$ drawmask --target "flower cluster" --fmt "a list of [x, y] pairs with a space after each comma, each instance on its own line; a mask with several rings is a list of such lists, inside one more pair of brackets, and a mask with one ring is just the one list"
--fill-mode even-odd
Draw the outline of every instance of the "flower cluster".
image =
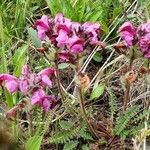
[[119, 28], [119, 32], [121, 37], [124, 41], [127, 47], [130, 47], [136, 45], [137, 43], [139, 47], [145, 58], [146, 58], [150, 59], [150, 21], [146, 22], [148, 23], [143, 24], [138, 27], [135, 27], [132, 23], [128, 22], [126, 22]]
[[[55, 70], [51, 68], [47, 68], [43, 70], [38, 73], [30, 73], [29, 67], [26, 64], [22, 69], [22, 73], [20, 77], [18, 77], [18, 78], [12, 75], [8, 74], [1, 74], [0, 77], [0, 83], [1, 87], [3, 84], [9, 92], [12, 94], [17, 91], [20, 91], [23, 95], [31, 97], [31, 104], [40, 106], [46, 111], [48, 111], [54, 107], [56, 102], [55, 97], [53, 96], [46, 95], [45, 91], [43, 90], [47, 87], [51, 88], [52, 86], [52, 82], [50, 78], [53, 74], [54, 75]], [[4, 81], [4, 84], [3, 83]]]
[[39, 39], [42, 41], [49, 41], [62, 51], [58, 54], [60, 61], [71, 61], [75, 56], [75, 54], [78, 54], [84, 51], [85, 47], [99, 44], [100, 37], [101, 31], [100, 24], [98, 23], [85, 22], [84, 24], [81, 24], [77, 22], [73, 22], [69, 19], [64, 17], [63, 14], [60, 13], [56, 15], [57, 16], [53, 19], [49, 19], [48, 16], [42, 16], [42, 18], [37, 20], [35, 24], [35, 26], [37, 30]]

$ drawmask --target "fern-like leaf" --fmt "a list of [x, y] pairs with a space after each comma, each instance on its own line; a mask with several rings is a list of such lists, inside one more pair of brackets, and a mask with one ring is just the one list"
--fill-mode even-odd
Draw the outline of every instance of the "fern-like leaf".
[[133, 118], [138, 111], [139, 109], [140, 108], [135, 106], [133, 107], [128, 108], [121, 116], [120, 115], [116, 123], [116, 128], [115, 126], [114, 132], [116, 135], [120, 135], [121, 132], [127, 127], [128, 123], [129, 122], [131, 118]]
[[55, 143], [56, 144], [60, 143], [64, 143], [71, 140], [71, 138], [72, 140], [74, 136], [75, 137], [78, 133], [80, 129], [80, 127], [74, 127], [69, 130], [57, 131], [49, 140], [50, 143]]
[[65, 142], [64, 149], [62, 150], [72, 150], [76, 148], [79, 142], [77, 141], [70, 141], [66, 143]]

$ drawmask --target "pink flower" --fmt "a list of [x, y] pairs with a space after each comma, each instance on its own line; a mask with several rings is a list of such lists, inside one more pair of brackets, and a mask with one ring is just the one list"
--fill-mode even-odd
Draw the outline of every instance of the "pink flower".
[[19, 89], [22, 93], [26, 95], [29, 91], [29, 81], [23, 77], [21, 79], [20, 77], [19, 84]]
[[52, 21], [48, 19], [48, 16], [44, 15], [43, 14], [42, 18], [36, 21], [35, 26], [37, 27], [38, 35], [39, 39], [41, 40], [45, 40], [49, 31], [50, 33], [52, 29], [51, 30], [52, 26], [51, 28], [52, 24]]
[[51, 68], [48, 68], [44, 69], [37, 74], [40, 75], [45, 75], [49, 76], [54, 74], [55, 73], [55, 69]]
[[55, 18], [55, 23], [56, 31], [59, 35], [59, 31], [62, 30], [68, 34], [71, 32], [71, 24], [72, 26], [71, 20], [64, 17], [63, 14], [59, 13], [60, 14], [57, 14]]
[[29, 73], [29, 66], [28, 65], [24, 65], [22, 68], [22, 75], [23, 75], [27, 76]]
[[143, 24], [138, 27], [137, 32], [139, 36], [143, 36], [148, 33], [150, 33], [150, 19], [147, 23]]
[[72, 22], [71, 29], [72, 27], [72, 31], [73, 29], [77, 34], [81, 29], [82, 27], [80, 23], [76, 22]]
[[63, 23], [64, 21], [64, 17], [62, 13], [58, 13], [55, 17], [55, 23]]
[[51, 88], [52, 86], [52, 82], [47, 75], [43, 75], [41, 76], [42, 84], [43, 86], [47, 86]]
[[101, 32], [100, 24], [98, 23], [93, 23], [87, 22], [82, 25], [83, 31], [84, 31], [86, 35], [88, 35], [89, 40], [91, 45], [92, 45], [95, 44], [93, 45], [98, 44], [99, 40], [100, 39], [98, 39]]
[[144, 57], [149, 58], [150, 58], [150, 33], [149, 33], [144, 36], [140, 37], [139, 41], [139, 45], [141, 49], [141, 50], [144, 54]]
[[143, 56], [146, 58], [150, 59], [150, 51], [148, 52]]
[[83, 52], [84, 48], [83, 50], [83, 45], [84, 43], [82, 39], [75, 35], [73, 35], [70, 39], [69, 37], [67, 48], [68, 46], [68, 48], [72, 53], [77, 54]]
[[0, 77], [0, 85], [2, 85], [2, 82], [5, 81], [5, 85], [7, 89], [11, 94], [17, 91], [18, 89], [18, 82], [16, 77], [8, 74], [1, 74]]
[[52, 82], [49, 78], [49, 76], [54, 75], [55, 71], [55, 70], [51, 68], [48, 68], [44, 69], [37, 74], [41, 77], [42, 85], [52, 87]]
[[67, 43], [69, 38], [67, 34], [68, 33], [63, 30], [60, 30], [57, 38], [56, 37], [57, 45], [59, 48], [64, 48]]
[[53, 108], [55, 105], [56, 101], [54, 96], [47, 96], [44, 91], [45, 90], [40, 89], [36, 89], [38, 90], [34, 91], [33, 96], [31, 98], [31, 104], [34, 105], [38, 105], [42, 107], [46, 112]]
[[121, 37], [125, 42], [126, 45], [130, 47], [131, 46], [134, 44], [136, 37], [136, 30], [134, 26], [129, 22], [126, 22], [119, 28], [119, 32]]
[[75, 56], [70, 53], [66, 51], [62, 51], [58, 53], [58, 60], [59, 58], [61, 62], [68, 62], [75, 63]]
[[5, 86], [9, 92], [10, 93], [12, 94], [18, 90], [18, 82], [15, 80], [6, 80], [5, 82]]
[[49, 110], [54, 108], [56, 104], [56, 100], [54, 96], [45, 96], [44, 100], [43, 101], [43, 107], [44, 111], [48, 112]]

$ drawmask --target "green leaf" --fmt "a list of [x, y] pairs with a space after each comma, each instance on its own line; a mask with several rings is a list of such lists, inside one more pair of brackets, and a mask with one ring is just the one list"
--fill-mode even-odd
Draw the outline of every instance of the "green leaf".
[[92, 140], [93, 139], [90, 133], [86, 131], [81, 129], [79, 133], [81, 137], [85, 140]]
[[58, 65], [58, 68], [62, 70], [63, 70], [69, 67], [71, 65], [68, 63], [62, 63]]
[[13, 101], [13, 96], [9, 93], [7, 89], [5, 87], [4, 92], [6, 99], [7, 104], [9, 108], [12, 108], [14, 104]]
[[97, 62], [101, 62], [103, 59], [103, 57], [100, 52], [96, 52], [96, 53], [93, 58], [93, 60]]
[[82, 150], [91, 150], [89, 149], [87, 144], [85, 144], [82, 146]]
[[73, 122], [61, 120], [60, 122], [59, 120], [59, 124], [62, 129], [68, 130], [73, 127], [74, 123], [73, 125]]
[[29, 138], [29, 140], [27, 142], [26, 146], [26, 150], [40, 150], [40, 148], [42, 140], [42, 136], [36, 135], [34, 136]]
[[80, 22], [82, 20], [85, 10], [86, 6], [86, 2], [88, 1], [85, 0], [78, 0], [75, 5], [74, 7], [76, 12], [76, 16], [78, 17], [77, 20], [78, 21]]
[[36, 30], [35, 30], [31, 27], [27, 27], [27, 30], [33, 44], [36, 48], [41, 48], [42, 46], [40, 39], [38, 37]]
[[79, 142], [77, 141], [71, 141], [67, 142], [64, 146], [64, 149], [62, 150], [72, 150], [76, 148]]
[[[73, 16], [74, 18], [74, 11], [73, 7], [70, 2], [70, 0], [64, 0], [66, 1], [61, 1], [61, 3], [63, 11], [64, 16], [70, 18], [71, 20]], [[59, 11], [58, 10], [58, 12], [59, 12]]]
[[17, 76], [19, 76], [21, 72], [22, 66], [24, 65], [26, 57], [25, 58], [26, 54], [26, 53], [28, 49], [29, 45], [27, 44], [25, 44], [23, 45], [17, 49], [13, 57], [14, 72], [13, 73]]
[[92, 92], [90, 98], [90, 100], [96, 99], [100, 97], [104, 92], [105, 86], [105, 84], [99, 84]]

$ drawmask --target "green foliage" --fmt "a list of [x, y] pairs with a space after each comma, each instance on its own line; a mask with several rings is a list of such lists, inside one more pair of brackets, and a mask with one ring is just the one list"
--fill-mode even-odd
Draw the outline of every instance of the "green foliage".
[[112, 118], [114, 114], [115, 114], [117, 110], [117, 98], [111, 89], [109, 91], [110, 96], [109, 99], [110, 113], [112, 116]]
[[124, 138], [131, 136], [133, 137], [137, 135], [144, 126], [144, 122], [140, 123], [146, 116], [145, 115], [149, 113], [149, 110], [145, 110], [145, 111], [139, 113], [139, 111], [140, 107], [138, 106], [135, 106], [128, 108], [124, 113], [119, 116], [116, 122], [116, 127], [115, 125], [114, 131], [113, 129], [115, 135], [119, 135], [122, 139], [126, 139]]
[[62, 70], [67, 68], [71, 65], [68, 63], [60, 63], [58, 66], [58, 68]]
[[132, 118], [133, 118], [138, 111], [139, 109], [139, 107], [134, 106], [129, 108], [128, 107], [127, 111], [126, 111], [122, 114], [121, 114], [117, 120], [116, 125], [114, 131], [114, 132], [116, 135], [120, 135], [123, 130], [124, 130], [131, 119]]
[[82, 150], [90, 150], [87, 145], [83, 145], [82, 148]]
[[65, 142], [64, 149], [62, 150], [72, 150], [76, 148], [79, 142], [77, 141], [70, 141], [66, 143]]
[[81, 137], [85, 140], [92, 140], [93, 139], [90, 133], [86, 131], [86, 127], [83, 126], [79, 132], [79, 136]]
[[14, 73], [17, 77], [18, 76], [21, 74], [21, 70], [24, 64], [25, 64], [26, 58], [26, 54], [29, 47], [29, 44], [25, 44], [23, 45], [16, 50], [14, 55], [13, 56], [13, 61], [14, 69]]
[[[34, 135], [32, 137], [31, 134], [29, 140], [28, 138], [25, 146], [26, 148], [26, 150], [40, 150], [42, 140], [43, 140], [44, 135], [47, 131], [51, 122], [52, 118], [52, 114], [46, 114], [44, 119], [43, 120], [44, 124], [40, 124], [40, 122], [37, 122], [36, 131]], [[39, 117], [38, 115], [39, 121], [43, 122], [41, 120], [42, 118], [41, 113]], [[34, 114], [36, 118], [36, 115], [37, 115], [42, 112], [38, 111], [36, 112], [37, 114]]]
[[[108, 0], [104, 2], [103, 0], [98, 0], [94, 1], [90, 0], [78, 0], [74, 1], [68, 0], [63, 1], [57, 0], [46, 0], [47, 4], [48, 5], [53, 16], [55, 16], [57, 13], [62, 12], [65, 16], [70, 18], [74, 20], [75, 21], [83, 22], [84, 21], [88, 21], [95, 22], [97, 21], [101, 23], [102, 28], [105, 33], [108, 33], [109, 31], [109, 26], [108, 24], [109, 20], [107, 19], [112, 18], [112, 21], [117, 16], [122, 13], [122, 6], [119, 2], [118, 0], [112, 1]], [[112, 10], [111, 12], [109, 11]]]
[[31, 27], [29, 28], [28, 26], [27, 30], [33, 44], [36, 48], [41, 48], [42, 46], [41, 42], [37, 35], [37, 32]]
[[30, 137], [26, 145], [26, 150], [40, 150], [40, 148], [42, 140], [43, 137], [41, 136], [35, 135], [34, 137]]
[[55, 143], [56, 144], [61, 143], [65, 143], [71, 140], [71, 138], [72, 140], [74, 136], [75, 137], [78, 133], [80, 129], [80, 127], [74, 127], [70, 128], [70, 130], [66, 130], [56, 131], [55, 133], [49, 140], [50, 143]]
[[105, 88], [105, 84], [100, 84], [94, 89], [93, 90], [91, 94], [90, 99], [91, 100], [96, 99], [100, 97], [104, 92]]
[[[74, 122], [61, 120], [59, 122], [59, 126], [57, 126], [57, 130], [54, 131], [54, 133], [49, 140], [50, 143], [54, 143], [57, 144], [61, 143], [64, 144], [64, 149], [67, 148], [72, 148], [72, 149], [76, 146], [77, 146], [78, 143], [76, 141], [77, 139], [82, 138], [86, 141], [89, 140], [93, 140], [92, 136], [91, 135], [87, 130], [87, 127], [84, 122], [82, 122], [81, 120], [80, 125], [76, 126]], [[73, 142], [76, 143], [72, 145]]]
[[96, 52], [96, 53], [93, 58], [93, 60], [97, 62], [101, 62], [103, 59], [103, 57], [101, 53], [100, 52]]
[[72, 128], [74, 124], [74, 123], [70, 121], [60, 120], [59, 123], [60, 127], [65, 130], [68, 130]]

